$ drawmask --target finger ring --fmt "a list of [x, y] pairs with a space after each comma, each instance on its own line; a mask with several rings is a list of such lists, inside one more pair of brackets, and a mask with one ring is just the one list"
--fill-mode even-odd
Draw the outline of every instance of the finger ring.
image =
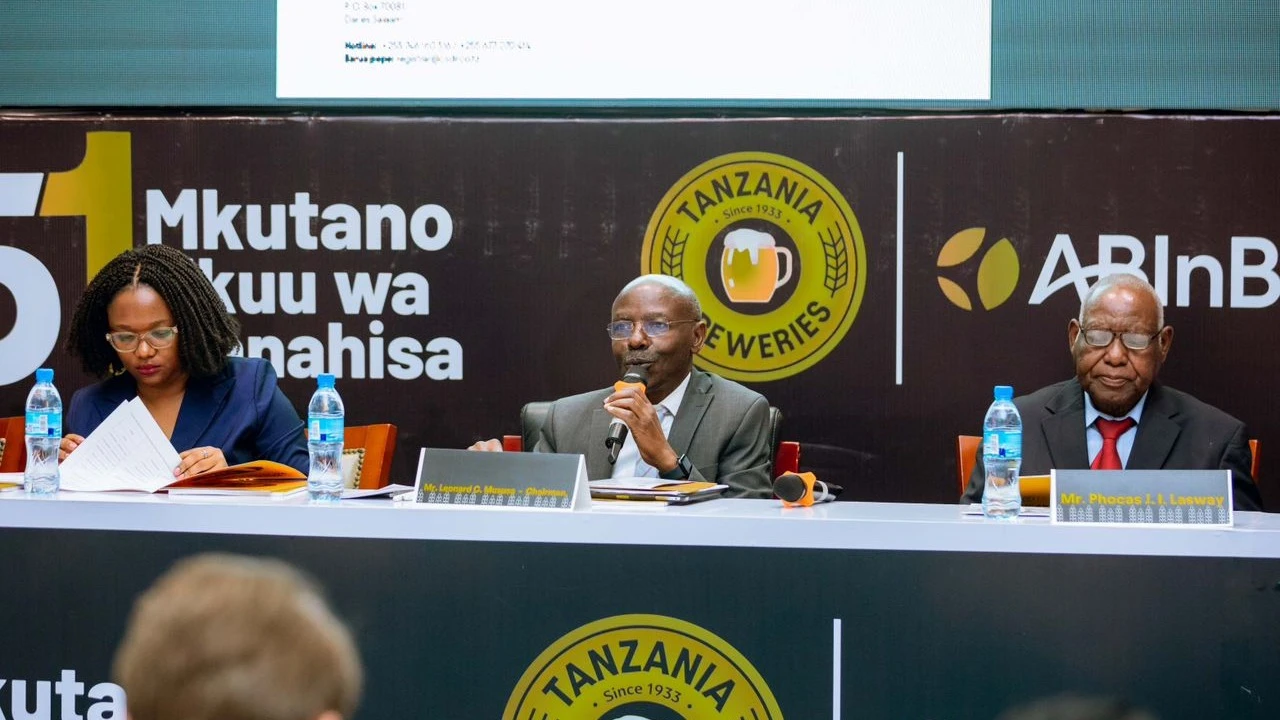
[[204, 450], [203, 452], [202, 450], [202, 458], [208, 458], [210, 454], [208, 450]]

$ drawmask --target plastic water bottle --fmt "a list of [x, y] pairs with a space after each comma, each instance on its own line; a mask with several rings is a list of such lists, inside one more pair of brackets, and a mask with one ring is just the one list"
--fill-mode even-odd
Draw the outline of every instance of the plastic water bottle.
[[27, 458], [24, 475], [27, 491], [39, 495], [52, 495], [58, 491], [60, 480], [58, 462], [59, 448], [62, 436], [62, 402], [59, 394], [53, 383], [53, 369], [41, 368], [36, 371], [36, 383], [29, 393], [25, 409], [25, 438]]
[[1014, 389], [1010, 386], [994, 386], [994, 401], [989, 408], [984, 419], [983, 450], [982, 457], [985, 475], [985, 482], [982, 502], [984, 514], [987, 518], [1011, 519], [1019, 516], [1022, 504], [1019, 483], [1022, 442], [1022, 423], [1020, 415], [1012, 400]]
[[311, 501], [332, 502], [340, 499], [343, 489], [341, 466], [344, 434], [344, 409], [342, 401], [335, 388], [335, 379], [333, 374], [320, 374], [318, 380], [318, 386], [310, 401], [308, 408], [308, 445], [310, 460], [308, 487]]

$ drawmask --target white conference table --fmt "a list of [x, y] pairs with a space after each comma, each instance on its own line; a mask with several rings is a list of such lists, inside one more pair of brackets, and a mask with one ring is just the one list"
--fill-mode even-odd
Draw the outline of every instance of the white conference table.
[[[371, 679], [360, 718], [500, 717], [510, 692], [531, 661], [558, 638], [587, 623], [625, 613], [651, 613], [695, 623], [731, 643], [766, 678], [786, 718], [989, 717], [1016, 701], [1064, 690], [1129, 695], [1163, 718], [1276, 717], [1280, 699], [1280, 515], [1241, 512], [1232, 529], [1053, 526], [1045, 516], [989, 522], [955, 505], [839, 503], [785, 510], [778, 501], [718, 500], [678, 508], [648, 503], [597, 503], [582, 512], [428, 506], [382, 499], [348, 500], [328, 507], [305, 502], [175, 498], [160, 495], [63, 493], [47, 499], [0, 493], [0, 541], [7, 551], [0, 575], [12, 616], [0, 639], [0, 667], [7, 678], [56, 679], [61, 669], [78, 668], [83, 682], [106, 679], [113, 649], [134, 596], [175, 560], [211, 550], [280, 556], [315, 575], [357, 634]], [[987, 687], [992, 666], [1017, 668], [1018, 682]], [[430, 693], [404, 681], [408, 678], [430, 678]]]
[[335, 505], [312, 505], [303, 496], [277, 501], [181, 497], [139, 493], [61, 493], [53, 498], [33, 498], [21, 492], [0, 493], [0, 527], [399, 539], [778, 548], [1088, 554], [1093, 555], [1280, 558], [1280, 514], [1236, 512], [1234, 528], [1180, 527], [1054, 526], [1047, 517], [1024, 517], [1012, 522], [988, 521], [958, 505], [838, 502], [803, 508], [784, 508], [778, 500], [721, 499], [680, 507], [651, 502], [593, 501], [591, 509], [577, 512], [429, 505], [378, 498], [345, 500]]

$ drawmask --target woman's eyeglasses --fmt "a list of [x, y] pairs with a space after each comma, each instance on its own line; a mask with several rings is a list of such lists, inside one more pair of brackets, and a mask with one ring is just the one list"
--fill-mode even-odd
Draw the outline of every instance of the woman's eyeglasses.
[[141, 341], [145, 341], [152, 349], [162, 349], [171, 345], [174, 341], [178, 331], [178, 327], [156, 327], [142, 334], [127, 332], [115, 332], [106, 334], [106, 338], [112, 347], [119, 352], [132, 352], [136, 351]]

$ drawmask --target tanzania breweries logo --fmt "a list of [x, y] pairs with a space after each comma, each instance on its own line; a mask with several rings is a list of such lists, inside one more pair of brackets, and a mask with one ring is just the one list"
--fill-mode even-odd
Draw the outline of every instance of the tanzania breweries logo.
[[850, 206], [831, 183], [813, 169], [784, 156], [747, 151], [712, 158], [685, 175], [666, 193], [649, 222], [642, 252], [642, 271], [681, 277], [699, 296], [709, 329], [704, 347], [695, 360], [698, 365], [737, 380], [764, 381], [785, 378], [813, 366], [840, 343], [857, 315], [865, 288], [866, 262], [863, 236]]
[[[987, 250], [978, 266], [976, 287], [979, 299], [984, 309], [991, 310], [1005, 302], [1015, 290], [1019, 276], [1019, 259], [1011, 242], [1006, 238], [1002, 238]], [[985, 228], [971, 228], [957, 233], [945, 243], [937, 258], [937, 267], [941, 269], [959, 266], [975, 255], [982, 245], [985, 235]], [[944, 294], [952, 303], [965, 310], [973, 310], [973, 305], [969, 295], [959, 283], [939, 275], [937, 279]]]
[[664, 616], [636, 614], [610, 617], [587, 624], [565, 635], [541, 653], [520, 679], [506, 706], [503, 720], [555, 718], [559, 720], [681, 720], [721, 718], [730, 719], [779, 720], [783, 717], [768, 686], [751, 664], [723, 639], [691, 623]]
[[[60, 172], [22, 172], [0, 173], [0, 216], [17, 217], [84, 216], [86, 238], [86, 278], [92, 278], [112, 257], [133, 246], [131, 140], [129, 132], [90, 132], [86, 133], [84, 158], [78, 167]], [[51, 273], [41, 260], [14, 245], [0, 246], [0, 285], [8, 289], [17, 303], [15, 325], [0, 342], [0, 385], [10, 384], [29, 376], [49, 355], [57, 344], [61, 320], [59, 291]]]

